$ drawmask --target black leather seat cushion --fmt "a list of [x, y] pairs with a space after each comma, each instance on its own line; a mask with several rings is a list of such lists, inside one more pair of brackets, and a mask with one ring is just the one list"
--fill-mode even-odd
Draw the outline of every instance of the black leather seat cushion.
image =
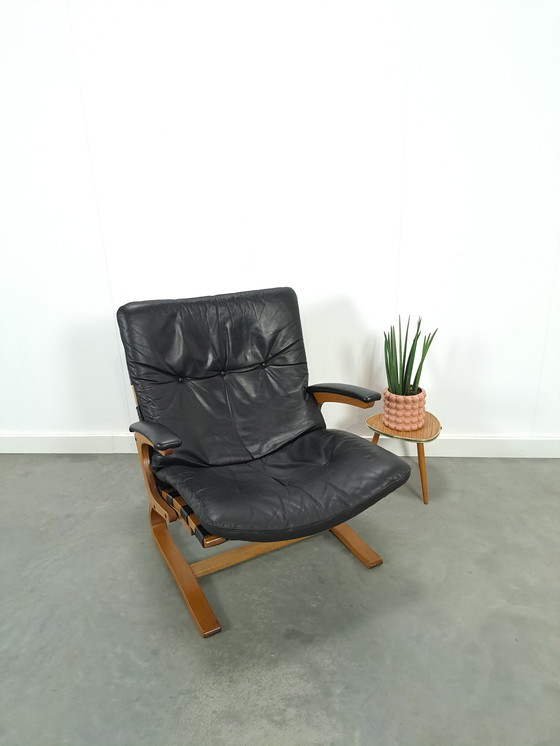
[[400, 458], [360, 437], [340, 430], [318, 429], [306, 433], [275, 451], [260, 458], [242, 463], [205, 467], [175, 465], [159, 468], [157, 478], [175, 487], [194, 511], [201, 523], [210, 533], [229, 539], [256, 541], [275, 541], [306, 536], [331, 528], [353, 517], [404, 483], [410, 475], [410, 466]]

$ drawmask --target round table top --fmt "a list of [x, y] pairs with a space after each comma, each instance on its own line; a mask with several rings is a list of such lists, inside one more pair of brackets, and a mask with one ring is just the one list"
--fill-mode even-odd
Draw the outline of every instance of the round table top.
[[366, 423], [367, 427], [376, 432], [391, 437], [416, 442], [428, 442], [438, 437], [442, 428], [438, 419], [429, 412], [425, 412], [425, 418], [423, 427], [417, 430], [411, 431], [400, 431], [389, 428], [383, 424], [383, 412], [367, 418]]

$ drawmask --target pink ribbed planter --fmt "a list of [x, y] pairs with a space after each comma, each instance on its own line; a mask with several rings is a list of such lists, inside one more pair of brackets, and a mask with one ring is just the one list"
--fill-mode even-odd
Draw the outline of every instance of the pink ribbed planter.
[[418, 394], [411, 396], [407, 396], [392, 394], [386, 387], [383, 392], [384, 402], [383, 424], [392, 429], [406, 432], [420, 429], [424, 423], [426, 392], [422, 388]]

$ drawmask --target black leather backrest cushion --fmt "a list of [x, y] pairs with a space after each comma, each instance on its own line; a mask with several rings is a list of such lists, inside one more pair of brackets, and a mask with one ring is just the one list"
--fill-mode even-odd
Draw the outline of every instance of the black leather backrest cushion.
[[308, 373], [296, 294], [290, 287], [255, 291], [180, 300], [165, 300], [128, 303], [119, 309], [117, 316], [131, 379], [143, 418], [167, 425], [182, 438], [183, 444], [171, 457], [156, 456], [153, 461], [154, 469], [164, 464], [215, 465], [245, 462], [269, 453], [306, 431], [326, 426], [312, 395], [306, 392]]

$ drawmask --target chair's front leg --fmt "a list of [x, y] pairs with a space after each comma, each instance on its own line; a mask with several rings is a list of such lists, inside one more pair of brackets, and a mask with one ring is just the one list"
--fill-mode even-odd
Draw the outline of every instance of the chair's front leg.
[[205, 638], [215, 634], [221, 631], [221, 627], [211, 607], [193, 573], [191, 568], [175, 544], [169, 532], [167, 524], [163, 517], [150, 506], [150, 521], [152, 533], [156, 544], [166, 563], [179, 589], [201, 635]]
[[[149, 517], [151, 529], [154, 540], [168, 567], [179, 589], [200, 633], [204, 637], [208, 637], [221, 631], [221, 627], [195, 577], [191, 568], [175, 544], [168, 529], [168, 523], [176, 520], [178, 516], [176, 510], [167, 504], [159, 493], [151, 467], [150, 460], [150, 451], [155, 447], [144, 436], [136, 432], [135, 437], [143, 475], [150, 503], [149, 512]], [[159, 451], [165, 455], [172, 453], [170, 449], [166, 451]]]

